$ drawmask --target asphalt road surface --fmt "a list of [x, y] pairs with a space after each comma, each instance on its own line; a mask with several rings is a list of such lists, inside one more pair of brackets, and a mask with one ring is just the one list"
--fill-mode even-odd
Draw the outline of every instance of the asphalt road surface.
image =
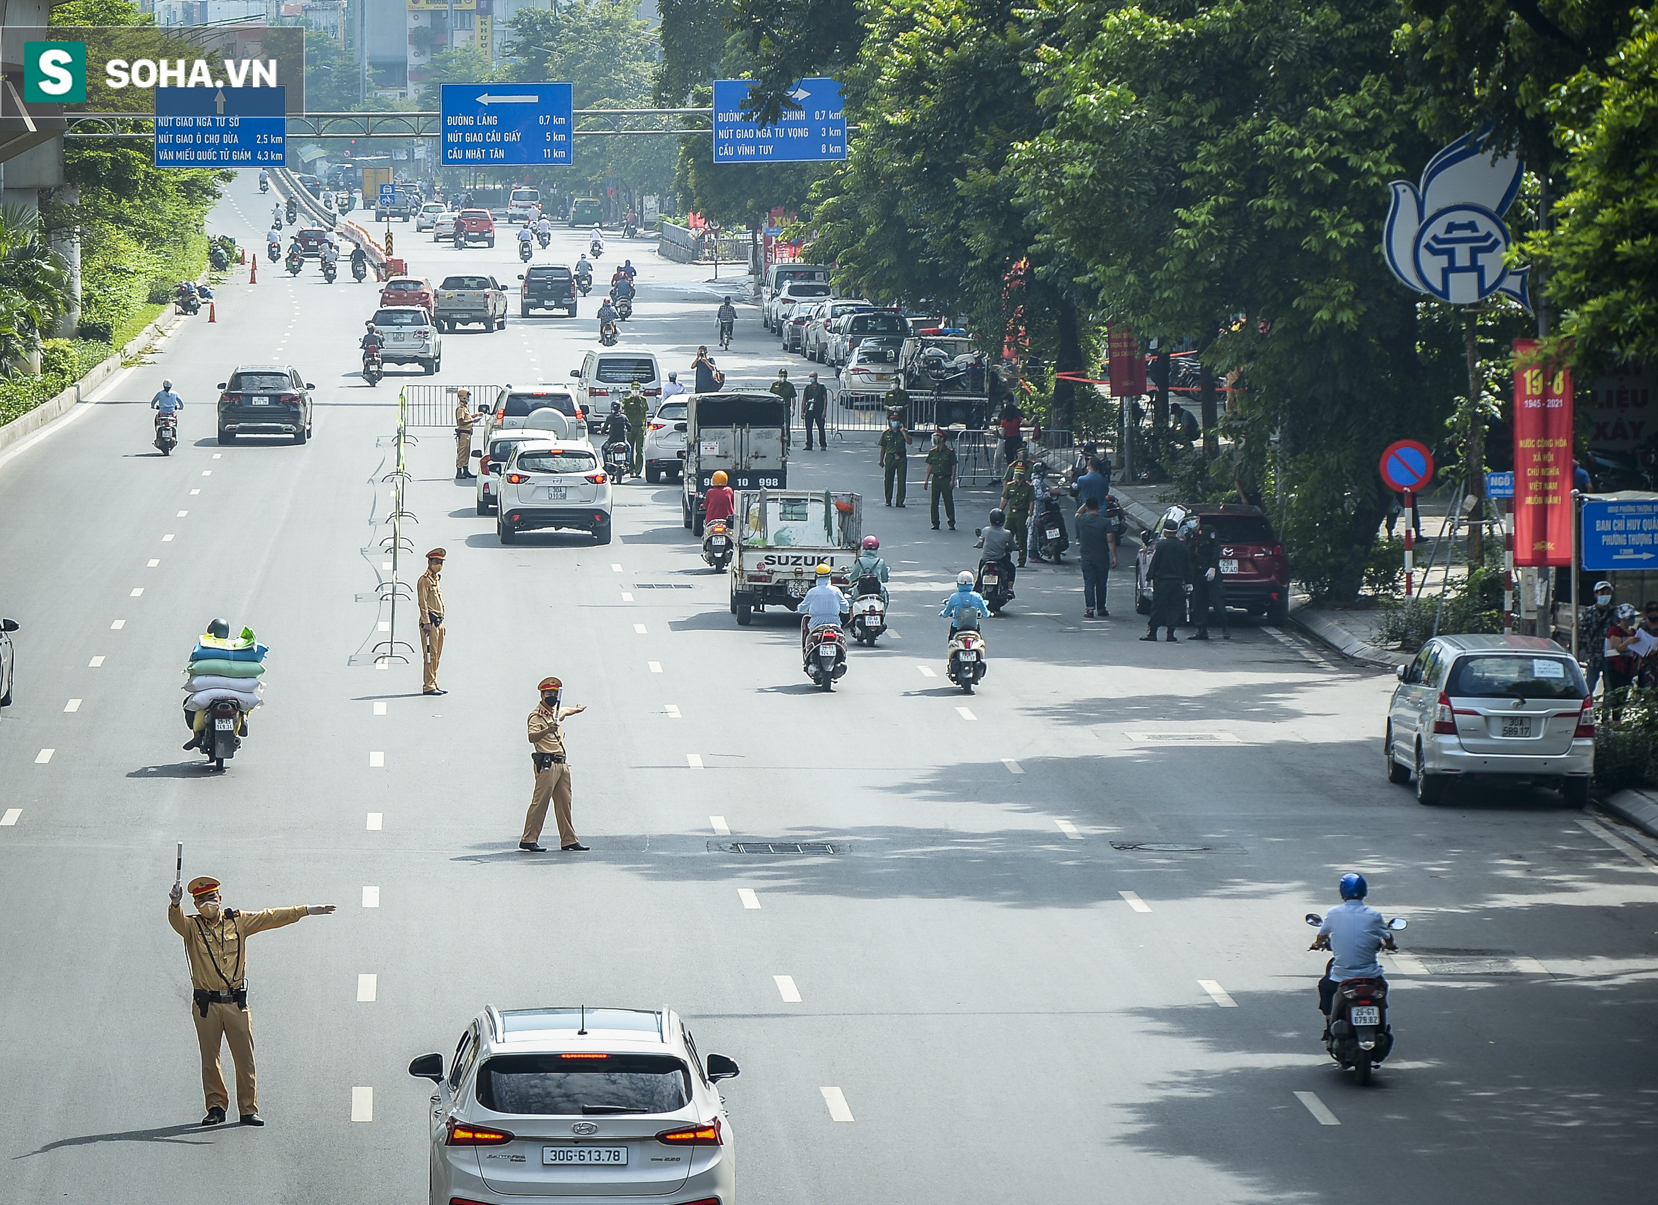
[[[963, 566], [990, 495], [964, 491], [960, 533], [928, 531], [917, 457], [906, 510], [882, 508], [872, 444], [853, 435], [790, 462], [795, 483], [859, 490], [893, 569], [893, 630], [825, 696], [800, 673], [795, 622], [768, 614], [742, 630], [680, 521], [677, 489], [630, 482], [617, 490], [614, 544], [543, 532], [504, 548], [453, 473], [450, 433], [419, 430], [407, 503], [413, 551], [448, 547], [444, 697], [422, 697], [418, 663], [376, 670], [389, 459], [399, 375], [367, 388], [354, 346], [374, 288], [264, 268], [221, 289], [216, 325], [198, 317], [43, 436], [0, 456], [0, 613], [19, 619], [17, 697], [0, 722], [0, 1017], [0, 1201], [158, 1203], [212, 1196], [242, 1204], [424, 1201], [426, 1084], [405, 1074], [411, 1056], [445, 1051], [482, 1004], [671, 1006], [744, 1070], [726, 1089], [747, 1204], [1086, 1202], [1601, 1201], [1642, 1200], [1656, 1174], [1655, 863], [1607, 822], [1540, 791], [1471, 791], [1429, 810], [1383, 777], [1380, 716], [1392, 679], [1245, 619], [1230, 643], [1139, 644], [1129, 556], [1111, 582], [1112, 619], [1085, 624], [1074, 567], [1028, 569], [1013, 607], [989, 626], [990, 676], [970, 699], [945, 682], [938, 604]], [[252, 939], [249, 965], [265, 1128], [204, 1130], [185, 961], [163, 914], [181, 839], [187, 875], [215, 874], [233, 907], [335, 902], [341, 911]], [[1361, 1091], [1322, 1054], [1304, 912], [1329, 908], [1346, 869], [1366, 872], [1376, 906], [1411, 923], [1393, 970], [1395, 1058]], [[271, 647], [266, 703], [222, 776], [180, 750], [179, 668], [211, 616], [253, 625]], [[515, 848], [531, 782], [523, 722], [547, 673], [589, 710], [567, 723], [583, 854], [524, 855]], [[447, 336], [442, 382], [563, 380], [596, 335], [590, 300], [577, 321], [545, 316]], [[309, 445], [214, 443], [213, 388], [238, 361], [289, 360], [319, 387]], [[706, 273], [617, 241], [642, 269], [639, 305], [622, 338], [685, 372], [718, 302]], [[460, 264], [515, 277], [515, 248], [440, 249], [399, 223], [398, 248], [433, 278]], [[785, 359], [746, 307], [727, 363], [734, 379], [766, 379]], [[151, 449], [148, 399], [166, 374], [186, 399], [180, 448], [167, 460]], [[259, 249], [267, 204], [244, 174], [211, 223]], [[734, 853], [733, 842], [830, 842], [833, 854]], [[573, 261], [580, 235], [562, 228], [536, 262]]]

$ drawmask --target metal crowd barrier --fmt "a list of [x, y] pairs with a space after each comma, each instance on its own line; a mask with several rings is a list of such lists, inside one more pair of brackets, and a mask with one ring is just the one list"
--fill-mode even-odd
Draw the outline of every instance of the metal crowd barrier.
[[477, 411], [493, 407], [505, 390], [501, 384], [411, 383], [402, 387], [407, 425], [411, 427], [454, 427], [458, 391], [464, 389], [469, 390], [471, 407]]

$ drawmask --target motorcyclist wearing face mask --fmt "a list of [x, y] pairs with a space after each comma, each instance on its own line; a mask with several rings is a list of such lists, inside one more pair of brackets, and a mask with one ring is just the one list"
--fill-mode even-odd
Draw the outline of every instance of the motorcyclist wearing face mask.
[[956, 591], [946, 599], [940, 615], [952, 619], [946, 643], [954, 639], [961, 628], [979, 629], [979, 620], [989, 616], [990, 612], [987, 601], [974, 589], [976, 578], [972, 572], [965, 570], [958, 574]]
[[606, 452], [617, 443], [626, 445], [628, 441], [629, 422], [619, 401], [612, 401], [610, 411], [602, 429], [603, 440], [602, 445]]
[[1615, 620], [1612, 585], [1608, 580], [1596, 581], [1593, 589], [1594, 605], [1585, 611], [1579, 620], [1578, 649], [1585, 668], [1589, 692], [1593, 694], [1605, 667], [1605, 643], [1608, 630]]
[[876, 577], [881, 584], [880, 595], [884, 607], [889, 601], [887, 585], [891, 569], [879, 553], [880, 543], [878, 537], [870, 535], [863, 538], [860, 554], [850, 565], [847, 572], [847, 579], [855, 589], [860, 579], [867, 575]]
[[810, 631], [816, 627], [843, 622], [850, 609], [850, 603], [840, 589], [832, 584], [832, 570], [828, 564], [819, 564], [816, 568], [816, 583], [805, 595], [795, 610], [803, 615], [801, 638], [803, 652], [806, 646]]
[[1019, 544], [1016, 535], [1005, 527], [1005, 512], [999, 508], [991, 511], [989, 515], [991, 526], [982, 529], [976, 546], [983, 549], [982, 560], [998, 562], [1002, 567], [1008, 587], [1007, 597], [1012, 600], [1016, 571], [1012, 558]]

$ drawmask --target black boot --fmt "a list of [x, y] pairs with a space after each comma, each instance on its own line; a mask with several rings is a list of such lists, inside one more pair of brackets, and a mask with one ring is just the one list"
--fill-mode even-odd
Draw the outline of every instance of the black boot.
[[1157, 637], [1155, 629], [1138, 639], [1145, 642], [1157, 642]]
[[1200, 627], [1191, 639], [1195, 640], [1208, 641], [1210, 638], [1206, 627]]

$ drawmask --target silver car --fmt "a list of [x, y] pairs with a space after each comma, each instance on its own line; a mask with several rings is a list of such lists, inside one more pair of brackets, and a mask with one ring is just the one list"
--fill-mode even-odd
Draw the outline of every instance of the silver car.
[[463, 1031], [447, 1070], [441, 1053], [421, 1056], [410, 1063], [409, 1074], [435, 1082], [429, 1113], [429, 1205], [447, 1205], [456, 1200], [488, 1205], [536, 1205], [555, 1200], [562, 1205], [735, 1205], [735, 1139], [716, 1082], [739, 1074], [736, 1063], [718, 1053], [701, 1058], [690, 1032], [673, 1011], [563, 1007], [499, 1010], [490, 1004]]
[[1437, 803], [1450, 782], [1471, 777], [1521, 778], [1557, 787], [1569, 805], [1586, 806], [1594, 761], [1593, 701], [1579, 666], [1568, 651], [1549, 639], [1523, 636], [1467, 635], [1429, 639], [1411, 665], [1398, 667], [1399, 684], [1392, 695], [1384, 742], [1389, 781], [1400, 785], [1414, 778], [1419, 802]]
[[11, 704], [15, 670], [13, 645], [9, 634], [18, 630], [19, 626], [14, 620], [7, 618], [0, 618], [0, 708]]

